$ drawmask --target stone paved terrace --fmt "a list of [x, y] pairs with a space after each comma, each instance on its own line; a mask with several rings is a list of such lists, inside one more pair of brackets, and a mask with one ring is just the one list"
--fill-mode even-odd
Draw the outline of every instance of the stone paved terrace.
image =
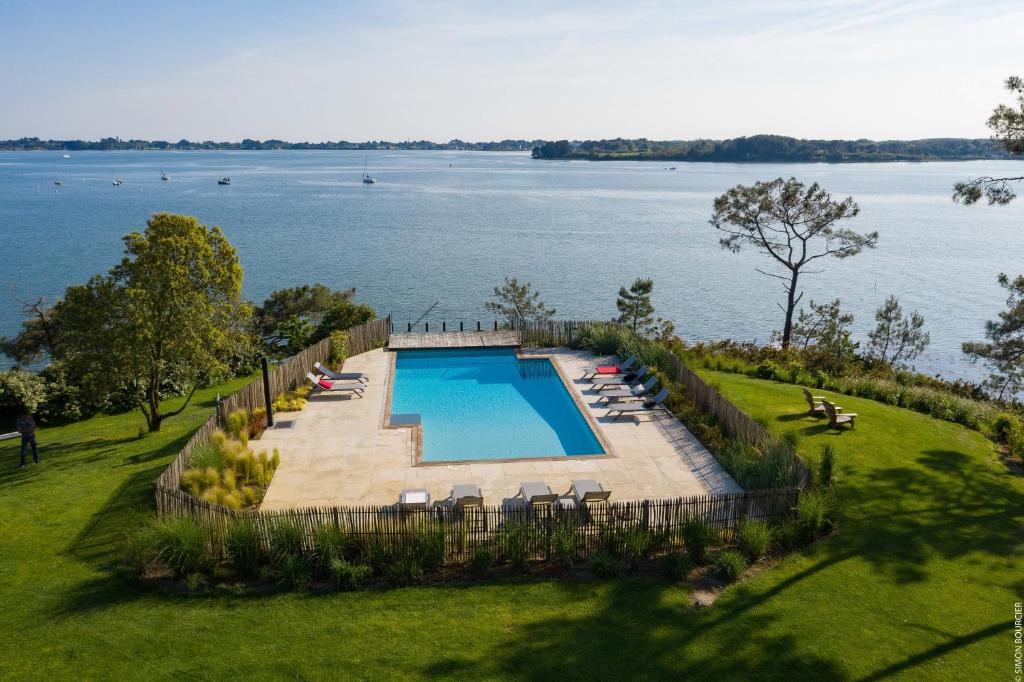
[[653, 419], [637, 422], [627, 418], [615, 422], [604, 417], [606, 410], [579, 376], [598, 359], [588, 353], [561, 348], [526, 351], [553, 357], [598, 424], [615, 457], [608, 458], [451, 464], [414, 465], [413, 429], [379, 427], [387, 404], [385, 390], [390, 364], [387, 351], [380, 349], [349, 358], [344, 370], [368, 372], [371, 382], [362, 400], [326, 394], [313, 395], [303, 412], [276, 414], [276, 420], [295, 420], [294, 428], [267, 430], [254, 448], [280, 449], [281, 463], [262, 504], [265, 510], [308, 506], [393, 504], [403, 488], [427, 488], [433, 501], [447, 498], [452, 484], [474, 482], [481, 486], [486, 504], [500, 504], [516, 495], [522, 481], [545, 480], [559, 495], [568, 491], [572, 478], [595, 478], [613, 491], [612, 500], [672, 497], [736, 491], [741, 490], [711, 455], [681, 423], [661, 409]]

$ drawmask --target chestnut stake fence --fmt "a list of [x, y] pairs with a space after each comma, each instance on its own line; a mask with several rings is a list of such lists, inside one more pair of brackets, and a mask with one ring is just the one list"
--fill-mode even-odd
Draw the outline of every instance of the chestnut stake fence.
[[468, 561], [477, 547], [488, 547], [499, 560], [512, 558], [525, 543], [525, 558], [536, 560], [551, 559], [556, 532], [564, 540], [566, 532], [573, 536], [577, 559], [602, 551], [625, 554], [631, 531], [650, 532], [644, 553], [656, 553], [678, 545], [679, 529], [687, 520], [702, 520], [715, 528], [718, 542], [732, 541], [738, 522], [749, 517], [772, 522], [790, 516], [799, 499], [801, 488], [783, 488], [681, 498], [601, 503], [587, 507], [529, 506], [525, 504], [458, 509], [447, 503], [430, 509], [404, 510], [396, 506], [314, 507], [289, 510], [236, 511], [200, 500], [179, 489], [168, 490], [157, 486], [158, 506], [169, 516], [187, 516], [197, 519], [208, 533], [211, 546], [218, 558], [225, 558], [225, 541], [232, 523], [247, 522], [256, 525], [266, 550], [275, 524], [294, 523], [302, 529], [307, 550], [312, 550], [318, 528], [326, 525], [343, 529], [363, 553], [379, 552], [394, 557], [414, 554], [427, 533], [443, 537], [445, 562], [456, 563]]

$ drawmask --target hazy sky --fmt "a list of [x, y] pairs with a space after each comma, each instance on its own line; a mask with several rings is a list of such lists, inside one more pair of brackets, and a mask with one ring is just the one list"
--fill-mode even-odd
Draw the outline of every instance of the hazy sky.
[[1008, 75], [1024, 72], [1024, 1], [898, 0], [894, 1], [588, 2], [245, 2], [0, 0], [0, 138], [31, 136], [60, 138], [137, 137], [151, 139], [218, 139], [358, 140], [647, 137], [655, 139], [722, 138], [761, 133], [830, 138], [988, 137], [984, 122], [996, 103], [1010, 101], [1001, 84]]

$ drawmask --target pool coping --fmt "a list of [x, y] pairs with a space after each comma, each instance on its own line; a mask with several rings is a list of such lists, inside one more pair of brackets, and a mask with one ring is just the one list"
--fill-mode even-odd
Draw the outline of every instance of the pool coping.
[[[534, 457], [518, 457], [479, 459], [426, 461], [422, 460], [423, 430], [422, 424], [390, 424], [393, 390], [393, 382], [396, 371], [397, 356], [400, 351], [409, 349], [395, 349], [385, 348], [384, 351], [389, 354], [385, 386], [385, 400], [380, 425], [381, 429], [410, 429], [413, 448], [411, 467], [448, 466], [463, 464], [538, 462], [551, 461], [612, 459], [617, 457], [614, 450], [602, 432], [598, 423], [576, 391], [554, 355], [537, 353], [524, 354], [519, 347], [515, 349], [517, 359], [525, 360], [534, 359], [546, 359], [555, 370], [564, 388], [600, 445], [604, 449], [604, 453]], [[463, 350], [458, 348], [430, 350]]]

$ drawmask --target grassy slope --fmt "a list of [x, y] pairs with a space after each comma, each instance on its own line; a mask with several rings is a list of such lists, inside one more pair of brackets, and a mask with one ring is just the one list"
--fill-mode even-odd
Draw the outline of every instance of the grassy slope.
[[165, 432], [136, 441], [137, 415], [107, 417], [40, 432], [44, 465], [17, 472], [15, 446], [0, 446], [0, 622], [5, 641], [0, 678], [70, 676], [93, 678], [272, 676], [333, 677], [460, 676], [524, 678], [563, 676], [605, 679], [643, 676], [717, 679], [734, 676], [798, 679], [920, 677], [985, 679], [1004, 674], [1009, 661], [1008, 620], [1014, 599], [1024, 592], [1020, 574], [1022, 482], [1007, 475], [993, 459], [991, 446], [978, 434], [910, 412], [846, 397], [841, 403], [863, 415], [856, 431], [839, 435], [823, 433], [816, 422], [788, 416], [801, 404], [793, 388], [733, 375], [710, 373], [738, 403], [780, 430], [804, 431], [803, 448], [828, 439], [839, 447], [847, 513], [840, 536], [728, 591], [709, 611], [688, 611], [684, 589], [641, 580], [582, 582], [529, 581], [311, 596], [295, 594], [254, 597], [169, 595], [137, 588], [109, 571], [123, 531], [150, 513], [150, 484], [181, 442], [209, 413], [212, 390], [199, 397], [199, 405], [165, 425]]

